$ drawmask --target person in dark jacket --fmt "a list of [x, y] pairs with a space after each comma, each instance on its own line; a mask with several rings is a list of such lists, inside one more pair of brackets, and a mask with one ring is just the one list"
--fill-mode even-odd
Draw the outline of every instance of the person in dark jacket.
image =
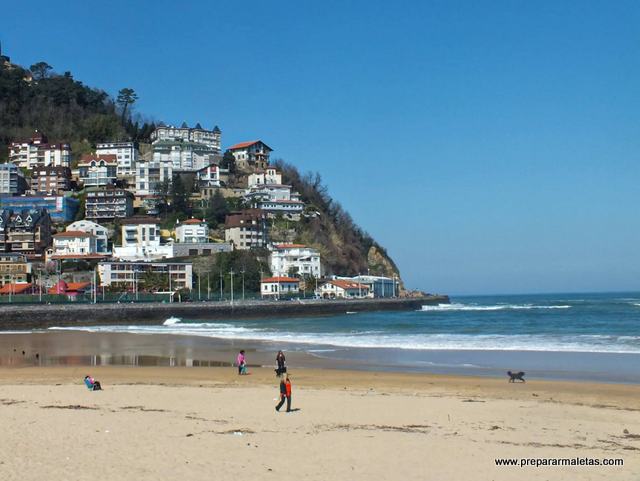
[[278, 377], [287, 372], [286, 363], [286, 359], [284, 354], [282, 350], [280, 350], [277, 355], [276, 358], [276, 363], [277, 367], [275, 371]]

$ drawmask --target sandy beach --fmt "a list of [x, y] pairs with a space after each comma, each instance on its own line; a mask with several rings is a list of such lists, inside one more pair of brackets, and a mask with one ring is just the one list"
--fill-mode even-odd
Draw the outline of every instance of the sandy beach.
[[[272, 369], [253, 368], [249, 376], [238, 377], [234, 368], [66, 367], [0, 368], [0, 471], [4, 480], [213, 479], [326, 479], [553, 480], [639, 479], [640, 472], [640, 386], [538, 381], [510, 385], [503, 379], [366, 372], [324, 369], [298, 369], [292, 373], [294, 413], [275, 413], [274, 406], [278, 391]], [[495, 458], [532, 459], [580, 458], [587, 460], [623, 459], [624, 466], [496, 466]], [[81, 382], [88, 369], [106, 388], [101, 392], [90, 392]]]

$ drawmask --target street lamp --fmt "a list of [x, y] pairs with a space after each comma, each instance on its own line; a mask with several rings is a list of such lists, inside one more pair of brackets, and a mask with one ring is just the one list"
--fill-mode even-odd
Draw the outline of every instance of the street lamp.
[[242, 276], [242, 299], [244, 302], [245, 298], [245, 270], [244, 266], [242, 272], [241, 270]]
[[231, 305], [233, 306], [234, 299], [233, 296], [234, 295], [233, 288], [233, 277], [234, 273], [233, 269], [231, 269], [230, 274], [231, 284], [230, 289], [231, 287]]

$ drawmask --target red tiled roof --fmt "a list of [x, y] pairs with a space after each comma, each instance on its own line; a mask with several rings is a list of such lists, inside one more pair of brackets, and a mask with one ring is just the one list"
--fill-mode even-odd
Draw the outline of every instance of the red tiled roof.
[[280, 249], [299, 248], [305, 248], [308, 246], [301, 244], [278, 244], [274, 246], [276, 249]]
[[32, 287], [32, 283], [21, 283], [17, 284], [6, 284], [0, 288], [0, 294], [21, 294], [23, 293]]
[[246, 148], [259, 142], [261, 142], [259, 140], [256, 140], [252, 141], [242, 142], [234, 145], [228, 148], [228, 150], [233, 150]]
[[64, 232], [58, 233], [53, 236], [53, 237], [58, 238], [66, 238], [64, 237], [73, 238], [87, 238], [94, 237], [93, 234], [88, 233], [81, 231], [66, 231]]
[[200, 224], [204, 223], [204, 221], [199, 219], [193, 218], [191, 219], [189, 219], [183, 222], [183, 224]]
[[48, 294], [65, 294], [76, 293], [79, 291], [85, 290], [91, 283], [89, 282], [66, 283], [64, 280], [61, 280], [48, 290]]
[[274, 283], [272, 282], [283, 283], [300, 283], [299, 279], [287, 277], [272, 277], [270, 278], [266, 278], [261, 280], [262, 283], [269, 282]]

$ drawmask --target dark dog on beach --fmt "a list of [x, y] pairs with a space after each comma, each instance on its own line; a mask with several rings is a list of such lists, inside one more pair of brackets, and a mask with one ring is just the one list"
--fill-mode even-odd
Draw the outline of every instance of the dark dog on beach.
[[509, 382], [511, 383], [516, 381], [517, 380], [521, 380], [519, 381], [525, 382], [524, 378], [525, 372], [519, 371], [521, 372], [514, 372], [508, 371], [507, 373], [509, 377]]

